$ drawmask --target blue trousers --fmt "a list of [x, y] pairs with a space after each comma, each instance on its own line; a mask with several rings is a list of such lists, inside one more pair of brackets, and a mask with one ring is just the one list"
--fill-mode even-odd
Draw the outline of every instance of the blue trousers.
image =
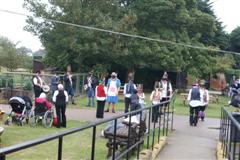
[[91, 102], [92, 103], [92, 107], [96, 106], [95, 105], [94, 99], [95, 95], [95, 90], [93, 88], [89, 88], [91, 89], [88, 89], [87, 93], [88, 97], [88, 106], [91, 106]]

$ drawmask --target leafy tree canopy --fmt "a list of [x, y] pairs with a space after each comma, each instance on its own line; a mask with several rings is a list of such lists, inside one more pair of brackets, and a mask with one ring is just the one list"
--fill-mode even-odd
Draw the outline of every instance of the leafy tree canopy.
[[[75, 0], [63, 1], [49, 0], [48, 3], [34, 0], [25, 0], [24, 3], [25, 8], [32, 12], [35, 17], [40, 17], [82, 25], [95, 27], [127, 33], [135, 35], [140, 35], [148, 37], [193, 45], [222, 49], [228, 48], [228, 37], [224, 31], [222, 25], [216, 18], [212, 10], [211, 5], [208, 0], [143, 0], [139, 1], [133, 0], [89, 0], [73, 1]], [[47, 54], [45, 60], [47, 64], [60, 68], [65, 69], [67, 65], [71, 64], [74, 71], [90, 68], [99, 63], [105, 66], [119, 65], [128, 70], [133, 71], [140, 67], [150, 67], [156, 69], [180, 71], [186, 71], [198, 75], [202, 75], [213, 72], [215, 63], [220, 58], [212, 53], [202, 50], [190, 49], [185, 47], [127, 37], [90, 30], [83, 29], [76, 27], [43, 20], [36, 19], [30, 16], [27, 20], [28, 24], [25, 29], [39, 36], [46, 50]]]

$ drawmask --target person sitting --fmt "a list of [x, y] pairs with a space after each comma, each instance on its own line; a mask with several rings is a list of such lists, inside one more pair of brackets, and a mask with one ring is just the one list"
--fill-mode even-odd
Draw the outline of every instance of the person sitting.
[[45, 93], [41, 93], [39, 97], [35, 99], [35, 104], [36, 108], [39, 104], [44, 104], [46, 108], [47, 106], [47, 109], [51, 109], [52, 108], [52, 104], [47, 100], [47, 95]]

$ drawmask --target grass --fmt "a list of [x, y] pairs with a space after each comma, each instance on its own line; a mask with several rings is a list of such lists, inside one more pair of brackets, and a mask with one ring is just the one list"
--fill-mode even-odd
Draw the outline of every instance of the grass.
[[[91, 151], [92, 129], [88, 129], [68, 136], [65, 136], [63, 140], [63, 159], [65, 160], [72, 159], [70, 160], [77, 159], [90, 159], [91, 155]], [[5, 131], [1, 138], [1, 147], [4, 147], [23, 142], [29, 140], [35, 139], [43, 136], [57, 133], [65, 129], [58, 129], [54, 127], [47, 129], [41, 126], [39, 126], [32, 128], [27, 125], [21, 127], [14, 125], [9, 126], [5, 126]], [[37, 160], [48, 159], [57, 159], [57, 152], [58, 140], [54, 140], [49, 142], [14, 153], [6, 157], [11, 160], [19, 159]], [[106, 159], [107, 151], [106, 145], [107, 139], [101, 138], [100, 135], [102, 129], [105, 128], [105, 125], [101, 125], [97, 127], [96, 144], [95, 159]], [[68, 121], [68, 128], [79, 127], [87, 122], [72, 121]]]
[[[92, 133], [92, 128], [67, 136], [65, 136], [63, 142], [63, 159], [67, 160], [84, 159], [91, 159]], [[42, 126], [38, 126], [33, 128], [27, 125], [21, 127], [14, 125], [9, 126], [5, 126], [5, 131], [2, 136], [1, 139], [0, 147], [4, 147], [24, 142], [28, 140], [32, 140], [44, 136], [57, 133], [65, 129], [58, 129], [54, 127], [47, 129]], [[18, 159], [38, 160], [47, 159], [45, 160], [57, 159], [58, 140], [54, 140], [47, 143], [42, 144], [28, 149], [8, 155], [7, 159], [13, 160]], [[106, 159], [107, 151], [106, 142], [107, 144], [107, 139], [101, 137], [100, 134], [102, 129], [105, 128], [106, 124], [97, 127], [96, 138], [95, 159], [99, 160]], [[223, 105], [227, 104], [228, 98], [224, 97], [219, 97], [219, 103], [210, 103], [206, 111], [207, 117], [220, 117], [220, 110]], [[177, 95], [175, 103], [175, 113], [179, 115], [189, 115], [189, 108], [183, 105], [183, 98], [179, 95]], [[81, 98], [78, 97], [77, 101], [77, 105], [70, 105], [68, 106], [74, 108], [97, 109], [93, 108], [86, 107], [87, 101], [87, 97]], [[81, 126], [88, 122], [72, 121], [68, 121], [68, 129]], [[121, 96], [119, 102], [116, 107], [117, 110], [124, 110], [124, 105], [123, 96]], [[146, 100], [147, 106], [151, 105], [149, 98], [150, 94], [146, 94]], [[145, 143], [141, 147], [141, 149], [146, 148], [147, 140], [147, 136], [145, 136]], [[150, 147], [152, 143], [152, 132], [150, 135]], [[157, 137], [154, 141], [157, 142]], [[134, 159], [133, 157], [130, 159]]]

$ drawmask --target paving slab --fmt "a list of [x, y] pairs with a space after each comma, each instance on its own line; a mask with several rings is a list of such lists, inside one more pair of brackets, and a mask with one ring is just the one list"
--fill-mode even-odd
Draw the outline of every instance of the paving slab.
[[220, 120], [218, 119], [210, 118], [206, 118], [205, 121], [199, 121], [198, 125], [199, 126], [195, 127], [189, 125], [189, 117], [187, 116], [175, 116], [174, 125], [175, 131], [172, 132], [167, 139], [167, 144], [157, 157], [157, 159], [162, 160], [215, 160], [216, 158], [216, 149], [219, 132]]

